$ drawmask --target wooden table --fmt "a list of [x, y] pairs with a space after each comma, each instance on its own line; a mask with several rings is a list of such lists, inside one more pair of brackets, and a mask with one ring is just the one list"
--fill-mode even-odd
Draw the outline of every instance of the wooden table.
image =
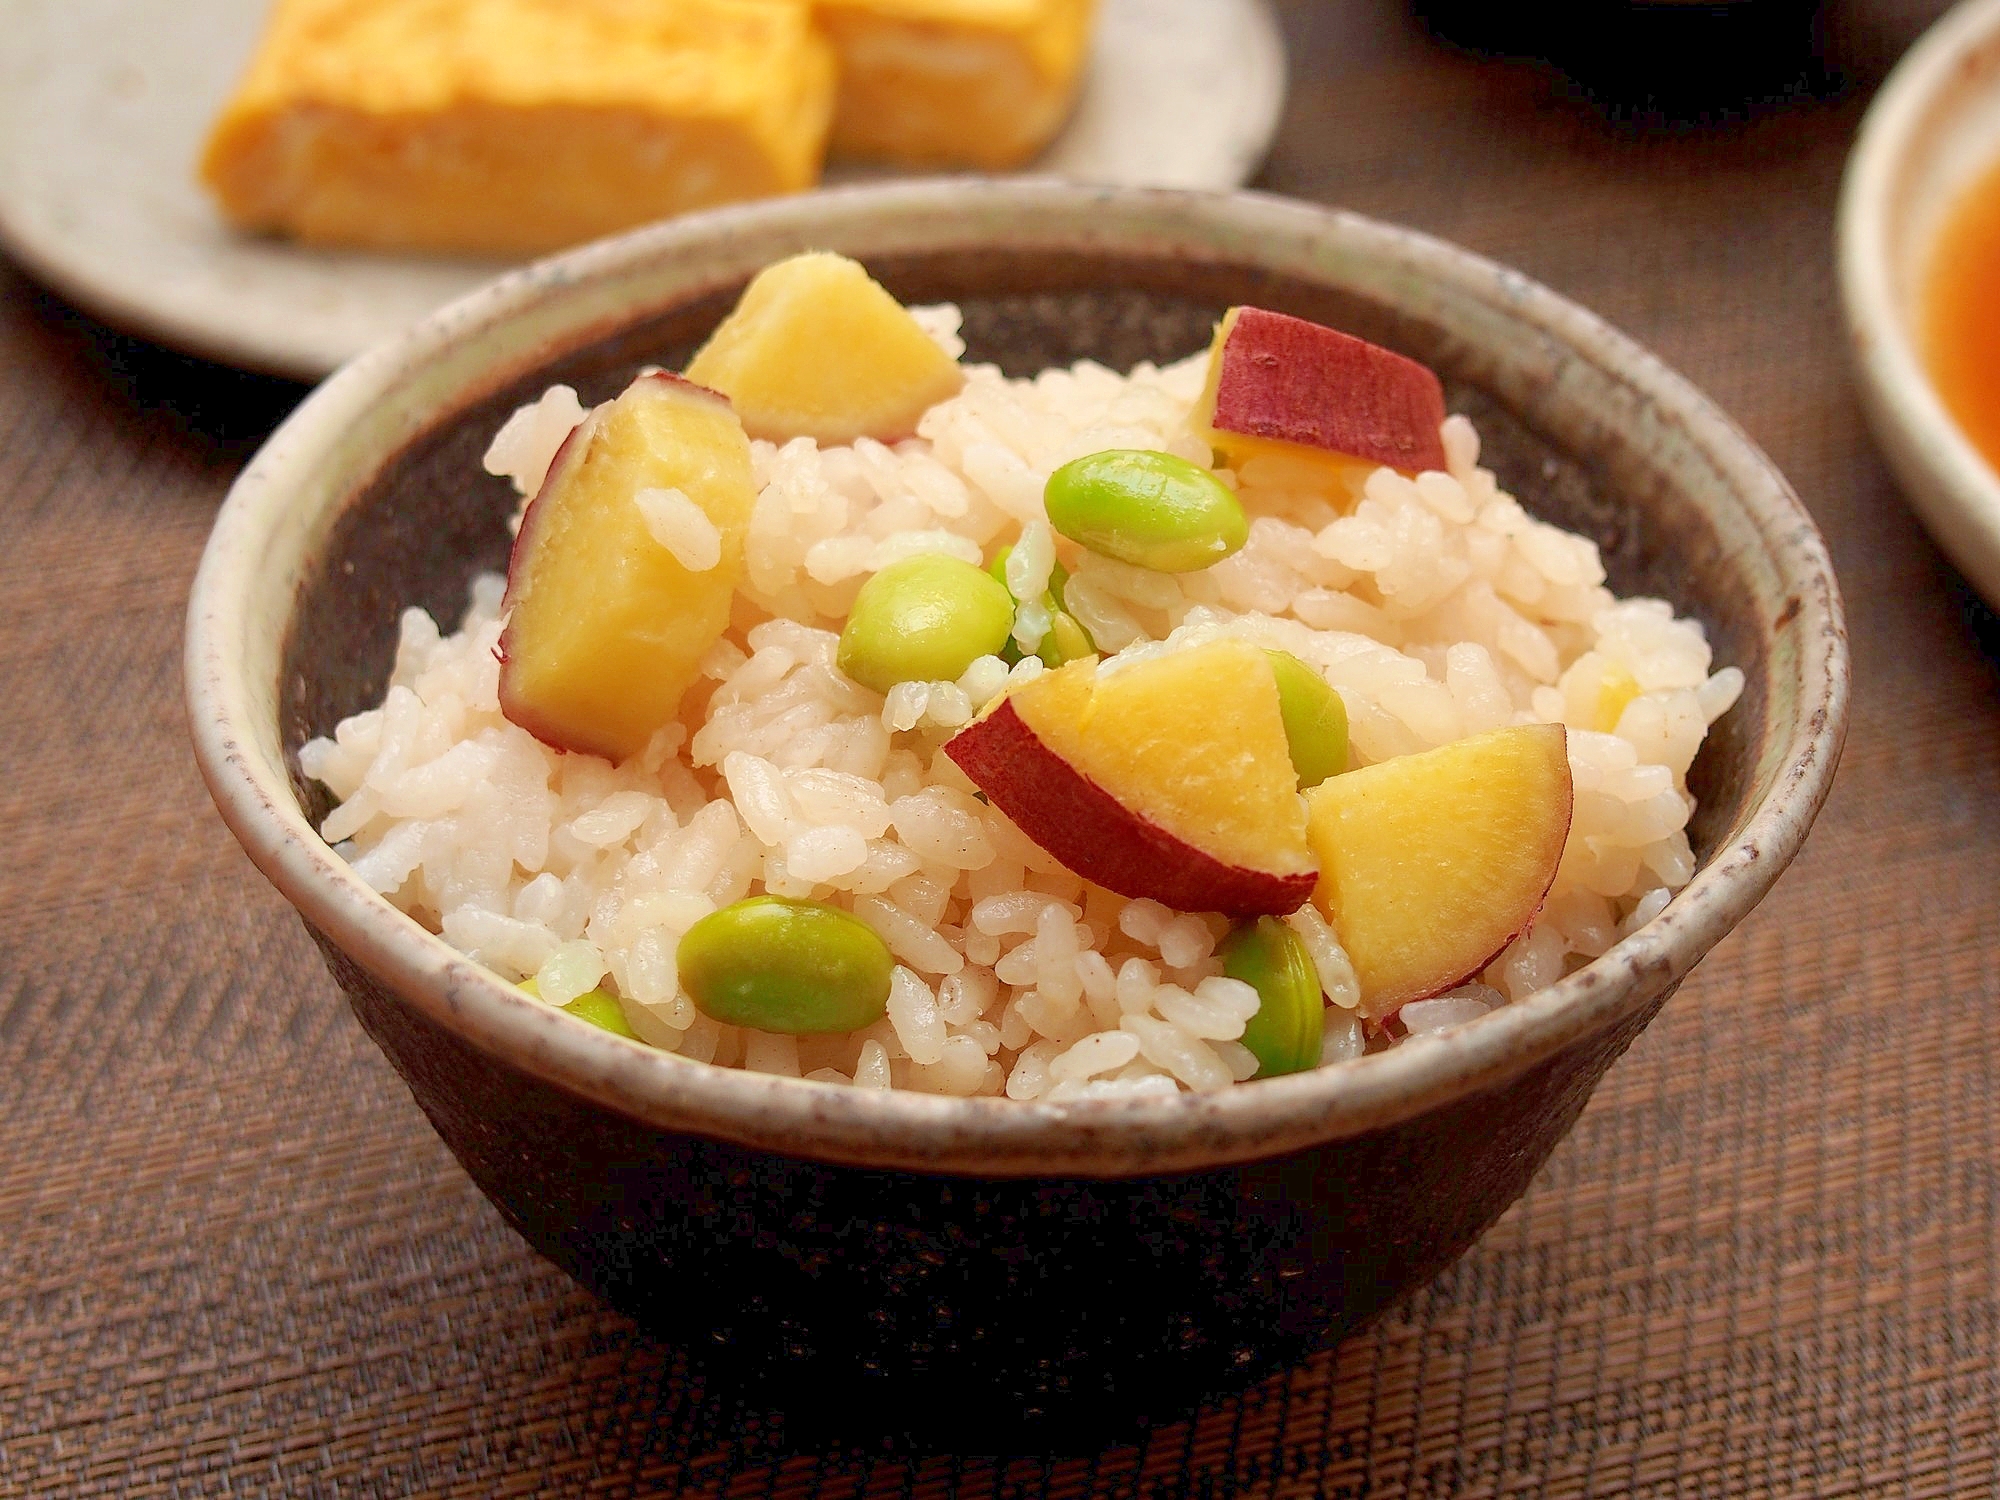
[[1846, 370], [1832, 268], [1832, 209], [1842, 161], [1869, 90], [1938, 6], [1841, 4], [1822, 18], [1846, 86], [1693, 129], [1613, 118], [1546, 71], [1440, 47], [1393, 0], [1288, 0], [1295, 92], [1261, 186], [1410, 223], [1514, 264], [1626, 328], [1711, 392], [1780, 463], [1829, 537], [1850, 609], [1857, 673], [1854, 720], [1840, 782], [1803, 858], [1624, 1058], [1528, 1196], [1459, 1266], [1368, 1335], [1141, 1445], [1052, 1463], [793, 1449], [780, 1424], [735, 1412], [524, 1248], [453, 1165], [324, 976], [300, 926], [225, 834], [193, 772], [179, 701], [180, 610], [200, 546], [231, 476], [302, 391], [208, 366], [104, 329], [0, 267], [0, 890], [10, 914], [0, 941], [0, 1495], [826, 1493], [1990, 1496], [2000, 1490], [2000, 980], [1994, 967], [2000, 868], [2000, 628], [1917, 529], [1865, 434]]

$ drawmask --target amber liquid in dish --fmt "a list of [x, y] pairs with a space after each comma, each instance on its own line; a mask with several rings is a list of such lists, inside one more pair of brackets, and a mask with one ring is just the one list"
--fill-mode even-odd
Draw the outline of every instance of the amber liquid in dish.
[[1923, 285], [1920, 314], [1923, 356], [1930, 375], [1953, 419], [1991, 466], [2000, 471], [2000, 163], [1996, 163], [1972, 183], [1949, 212], [1933, 249]]

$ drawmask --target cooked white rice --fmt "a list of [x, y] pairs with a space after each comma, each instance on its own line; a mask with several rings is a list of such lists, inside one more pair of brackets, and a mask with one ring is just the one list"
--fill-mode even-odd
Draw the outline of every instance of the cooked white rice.
[[[645, 1041], [692, 1059], [843, 1084], [1047, 1100], [1224, 1088], [1257, 1066], [1239, 1040], [1257, 998], [1212, 956], [1228, 922], [1085, 886], [979, 799], [939, 746], [1004, 688], [1042, 670], [983, 657], [954, 682], [901, 684], [885, 697], [848, 681], [833, 665], [837, 635], [861, 582], [894, 559], [940, 551], [976, 564], [1010, 541], [1009, 585], [1035, 599], [1061, 552], [1068, 606], [1105, 652], [1231, 635], [1287, 650], [1319, 668], [1345, 701], [1356, 763], [1370, 763], [1513, 722], [1567, 724], [1576, 808], [1559, 874], [1539, 919], [1472, 984], [1402, 1008], [1397, 1025], [1368, 1034], [1347, 956], [1310, 904], [1289, 919], [1316, 959], [1328, 993], [1325, 1064], [1469, 1020], [1551, 982], [1654, 916], [1692, 873], [1685, 774], [1708, 728], [1742, 690], [1739, 670], [1713, 670], [1703, 630], [1659, 600], [1614, 598], [1593, 543], [1531, 518], [1478, 463], [1478, 437], [1463, 416], [1445, 422], [1448, 473], [1372, 473], [1358, 498], [1325, 494], [1312, 467], [1262, 458], [1219, 473], [1255, 518], [1244, 550], [1202, 573], [1156, 574], [1081, 552], [1051, 535], [1041, 506], [1044, 480], [1063, 461], [1108, 448], [1159, 448], [1206, 465], [1212, 455], [1186, 424], [1203, 375], [1203, 356], [1122, 376], [1089, 362], [1019, 381], [973, 365], [962, 393], [927, 413], [914, 440], [821, 449], [810, 440], [752, 444], [757, 487], [743, 589], [758, 619], [712, 648], [679, 720], [624, 766], [550, 750], [498, 712], [501, 579], [481, 576], [457, 634], [408, 609], [386, 700], [301, 749], [301, 767], [341, 799], [322, 829], [366, 882], [474, 958], [559, 1004], [607, 981]], [[886, 1019], [850, 1036], [794, 1038], [716, 1024], [677, 988], [678, 938], [705, 913], [758, 892], [828, 900], [880, 933], [897, 961]], [[531, 492], [582, 409], [564, 387], [507, 423], [487, 463]], [[655, 536], [696, 567], [714, 542], [686, 497], [660, 490], [644, 505]], [[925, 309], [926, 326], [956, 354], [956, 311]], [[1048, 620], [1024, 607], [1015, 637], [1032, 650]], [[1599, 716], [1637, 687], [1612, 724]]]

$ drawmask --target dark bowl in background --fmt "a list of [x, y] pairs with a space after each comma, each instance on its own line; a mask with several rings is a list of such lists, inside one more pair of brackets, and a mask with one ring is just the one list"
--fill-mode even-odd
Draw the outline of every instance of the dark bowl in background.
[[1728, 127], [1767, 109], [1837, 92], [1847, 81], [1819, 0], [1593, 0], [1577, 5], [1495, 5], [1486, 0], [1413, 0], [1412, 11], [1436, 39], [1478, 55], [1547, 65], [1563, 76], [1571, 93], [1589, 101], [1607, 117], [1645, 128]]
[[[186, 668], [196, 751], [225, 820], [314, 932], [354, 1010], [470, 1176], [537, 1250], [703, 1365], [796, 1417], [991, 1449], [1089, 1443], [1248, 1384], [1357, 1328], [1459, 1255], [1522, 1191], [1609, 1067], [1697, 960], [1753, 907], [1795, 852], [1826, 793], [1844, 729], [1848, 670], [1837, 590], [1818, 533], [1771, 464], [1692, 387], [1587, 313], [1511, 271], [1409, 231], [1273, 199], [956, 181], [847, 190], [697, 216], [589, 247], [503, 279], [348, 367], [302, 405], [246, 469], [220, 516], [191, 599]], [[478, 455], [505, 412], [558, 379], [602, 400], [643, 363], [680, 364], [760, 265], [807, 246], [855, 254], [904, 300], [960, 302], [970, 354], [1018, 373], [1087, 356], [1118, 368], [1198, 351], [1223, 307], [1245, 301], [1332, 323], [1429, 361], [1482, 432], [1485, 460], [1533, 511], [1597, 538], [1617, 589], [1662, 595], [1698, 617], [1749, 685], [1695, 763], [1697, 876], [1659, 919], [1549, 990], [1464, 1028], [1350, 1063], [1202, 1097], [1061, 1106], [874, 1093], [706, 1067], [578, 1025], [468, 961], [367, 890], [313, 832], [328, 799], [297, 773], [298, 745], [380, 697], [404, 605], [456, 620], [472, 573], [504, 565], [511, 492], [479, 471]]]

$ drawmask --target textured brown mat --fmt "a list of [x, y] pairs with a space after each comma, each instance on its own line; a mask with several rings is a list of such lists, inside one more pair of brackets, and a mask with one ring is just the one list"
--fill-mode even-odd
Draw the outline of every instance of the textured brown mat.
[[[769, 1420], [713, 1402], [675, 1362], [530, 1255], [464, 1180], [346, 1012], [293, 917], [236, 850], [206, 802], [185, 747], [177, 680], [180, 604], [227, 479], [297, 394], [109, 335], [0, 269], [0, 903], [0, 1496], [751, 1495], [1989, 1496], [2000, 1492], [2000, 1199], [2000, 977], [2000, 630], [1916, 531], [1867, 441], [1846, 379], [1830, 260], [1831, 203], [1860, 96], [1772, 111], [1747, 127], [1659, 135], [1617, 128], [1562, 99], [1544, 76], [1435, 49], [1388, 3], [1293, 0], [1297, 92], [1266, 185], [1419, 224], [1519, 265], [1633, 331], [1715, 394], [1779, 460], [1829, 533], [1850, 606], [1858, 671], [1855, 718], [1840, 782], [1806, 853], [1751, 922], [1712, 956], [1614, 1072], [1531, 1193], [1461, 1264], [1369, 1335], [1145, 1443], [1055, 1462], [796, 1451]], [[1831, 16], [1864, 78], [1916, 32], [1925, 9], [1849, 6]]]

